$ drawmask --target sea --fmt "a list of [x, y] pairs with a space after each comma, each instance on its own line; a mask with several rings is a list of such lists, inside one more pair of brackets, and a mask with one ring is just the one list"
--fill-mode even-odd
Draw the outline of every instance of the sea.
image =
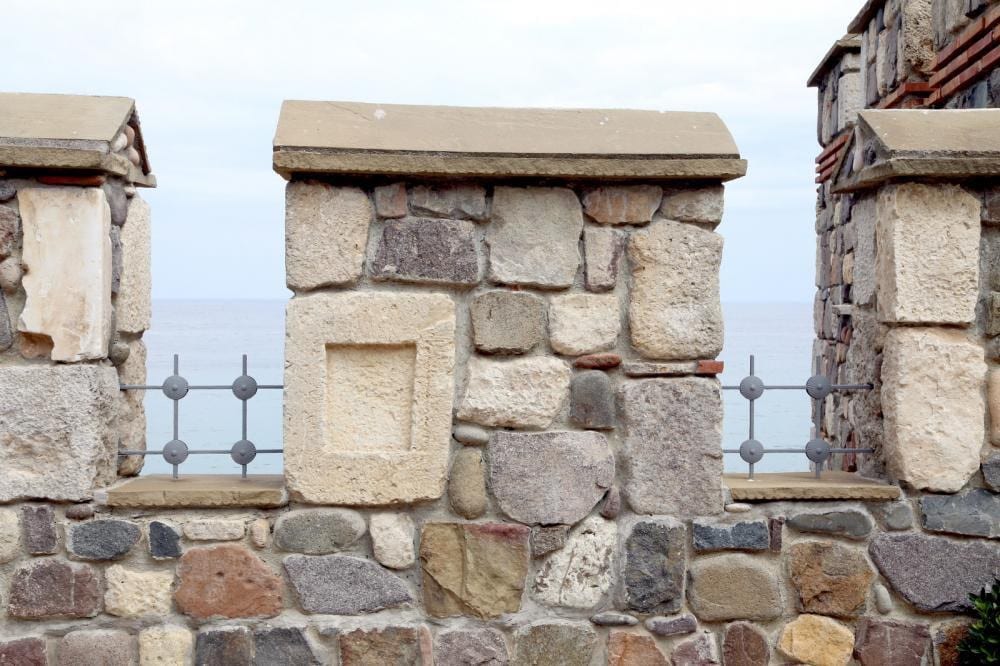
[[[229, 385], [242, 374], [242, 355], [247, 355], [248, 373], [262, 385], [281, 384], [283, 378], [284, 300], [249, 300], [203, 301], [156, 300], [153, 306], [153, 327], [144, 335], [148, 348], [148, 384], [157, 385], [173, 373], [174, 354], [178, 357], [180, 374], [192, 385]], [[725, 338], [723, 386], [735, 386], [748, 373], [750, 354], [755, 355], [755, 373], [770, 385], [803, 385], [811, 373], [812, 305], [807, 303], [724, 303]], [[228, 390], [193, 390], [179, 403], [178, 436], [192, 449], [227, 449], [242, 437], [241, 402]], [[804, 391], [770, 391], [756, 402], [755, 435], [766, 447], [782, 448], [803, 447], [810, 437], [810, 402]], [[248, 401], [247, 437], [260, 449], [280, 449], [282, 444], [282, 391], [262, 388]], [[145, 396], [148, 449], [157, 450], [173, 438], [172, 402], [159, 391], [149, 390]], [[723, 391], [724, 409], [723, 448], [736, 449], [748, 436], [748, 404], [736, 390]], [[227, 455], [192, 455], [180, 468], [181, 473], [237, 473], [241, 468]], [[803, 454], [768, 454], [756, 467], [757, 471], [805, 471], [809, 465]], [[261, 452], [247, 469], [252, 474], [281, 473], [282, 455]], [[150, 455], [142, 474], [170, 473], [171, 467], [159, 455]], [[745, 471], [746, 467], [737, 454], [724, 454], [726, 472]]]

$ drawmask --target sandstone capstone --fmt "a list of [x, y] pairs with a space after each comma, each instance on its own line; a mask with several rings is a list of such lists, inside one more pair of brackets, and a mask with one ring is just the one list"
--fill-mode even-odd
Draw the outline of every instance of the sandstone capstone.
[[566, 401], [572, 371], [564, 361], [549, 357], [534, 356], [504, 361], [475, 357], [469, 360], [467, 385], [457, 413], [458, 418], [488, 426], [516, 427], [541, 429], [549, 426]]

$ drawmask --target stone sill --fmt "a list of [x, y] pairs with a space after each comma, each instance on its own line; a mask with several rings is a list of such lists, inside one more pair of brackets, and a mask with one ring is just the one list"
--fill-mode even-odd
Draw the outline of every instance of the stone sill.
[[756, 502], [786, 500], [865, 500], [890, 501], [900, 498], [900, 491], [898, 487], [874, 480], [864, 478], [853, 473], [837, 471], [824, 471], [821, 479], [816, 479], [814, 474], [810, 472], [756, 474], [753, 480], [747, 479], [745, 474], [726, 474], [723, 482], [730, 491], [734, 502]]
[[283, 475], [249, 475], [245, 480], [237, 475], [194, 475], [182, 476], [176, 480], [167, 475], [152, 475], [135, 478], [98, 494], [98, 500], [111, 507], [142, 508], [215, 508], [238, 507], [270, 508], [284, 506], [288, 501]]

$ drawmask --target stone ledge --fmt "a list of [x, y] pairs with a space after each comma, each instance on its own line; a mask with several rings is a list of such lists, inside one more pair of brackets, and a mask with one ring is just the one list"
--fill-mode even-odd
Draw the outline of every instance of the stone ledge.
[[98, 494], [105, 504], [112, 507], [214, 508], [233, 507], [254, 507], [267, 508], [284, 506], [288, 501], [283, 475], [250, 475], [245, 480], [237, 475], [198, 475], [182, 476], [176, 480], [167, 475], [152, 475], [132, 479]]
[[894, 500], [900, 497], [900, 491], [898, 487], [874, 480], [864, 478], [852, 473], [836, 471], [825, 471], [818, 481], [812, 472], [776, 473], [757, 473], [754, 480], [747, 479], [745, 474], [725, 474], [724, 484], [730, 490], [733, 501], [747, 502], [789, 500]]

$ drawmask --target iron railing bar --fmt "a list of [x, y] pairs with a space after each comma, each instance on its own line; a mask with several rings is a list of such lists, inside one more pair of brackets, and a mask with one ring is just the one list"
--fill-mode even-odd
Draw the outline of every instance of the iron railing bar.
[[[143, 385], [121, 384], [119, 387], [120, 390], [162, 390], [164, 385]], [[231, 390], [233, 385], [192, 385], [187, 387], [190, 390]], [[284, 385], [258, 385], [257, 389], [283, 389]]]
[[[147, 450], [143, 451], [131, 450], [118, 451], [118, 456], [133, 456], [160, 455], [164, 454], [162, 450]], [[189, 450], [187, 454], [229, 454], [232, 450]], [[283, 453], [283, 449], [258, 449], [255, 453]]]

